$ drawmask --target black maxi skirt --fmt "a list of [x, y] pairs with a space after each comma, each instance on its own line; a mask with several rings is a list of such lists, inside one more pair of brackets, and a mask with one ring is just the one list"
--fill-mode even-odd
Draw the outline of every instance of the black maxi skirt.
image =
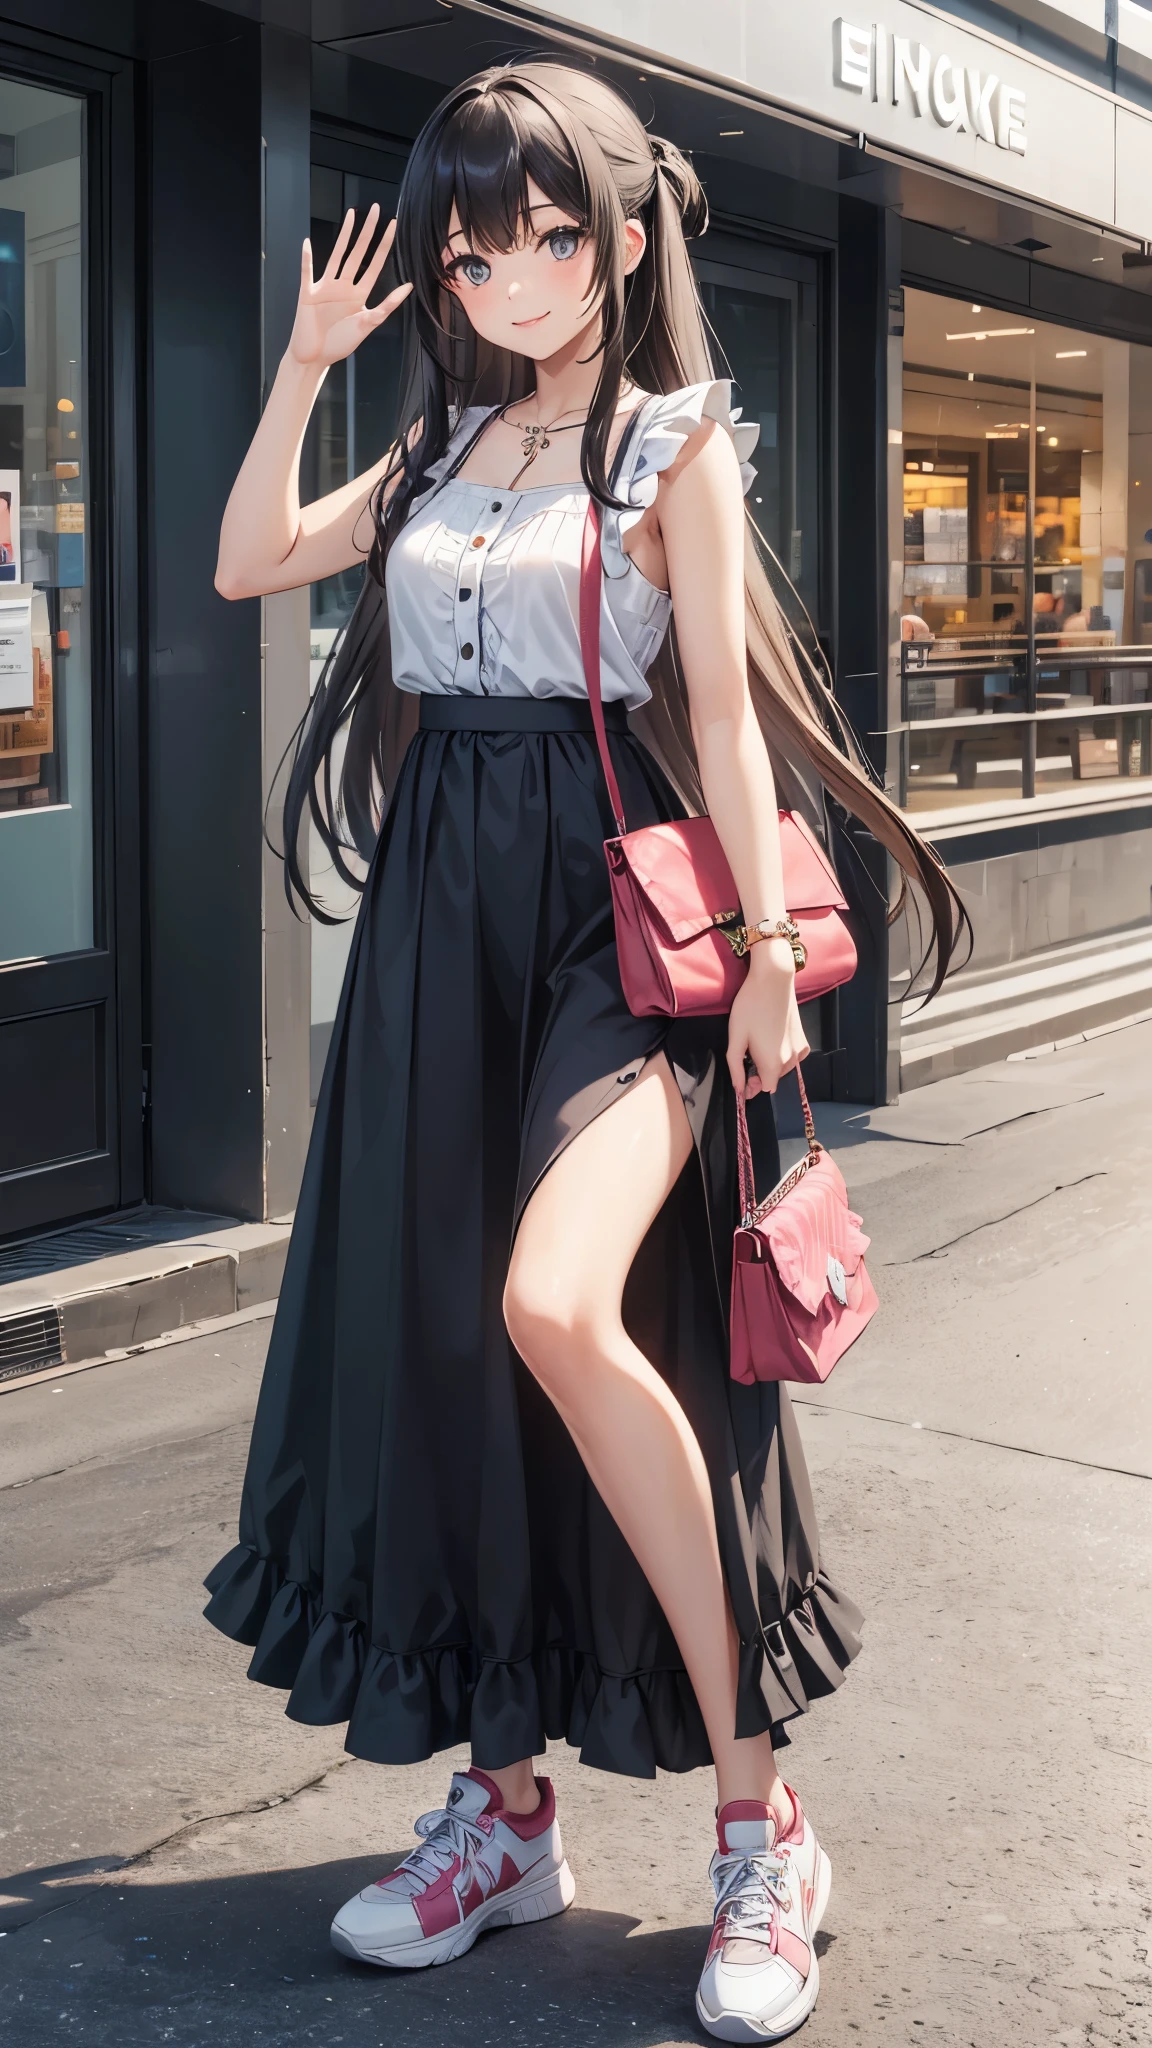
[[[209, 1620], [253, 1651], [249, 1677], [289, 1691], [287, 1714], [307, 1724], [347, 1723], [349, 1752], [395, 1765], [468, 1740], [478, 1766], [499, 1769], [564, 1737], [590, 1765], [638, 1777], [710, 1761], [703, 1721], [669, 1625], [553, 1408], [512, 1348], [501, 1314], [509, 1251], [524, 1204], [565, 1145], [632, 1085], [646, 1061], [663, 1048], [684, 1098], [696, 1149], [636, 1258], [625, 1295], [626, 1324], [678, 1398], [700, 1443], [712, 1484], [723, 1564], [742, 1646], [736, 1734], [771, 1732], [837, 1686], [858, 1648], [859, 1613], [824, 1577], [809, 1482], [786, 1390], [735, 1385], [728, 1376], [726, 1310], [736, 1197], [733, 1094], [724, 1059], [725, 1019], [667, 1021], [630, 1015], [620, 989], [603, 841], [612, 826], [586, 702], [425, 698], [368, 874], [330, 1048], [257, 1411], [241, 1507], [240, 1542], [209, 1575]], [[632, 827], [683, 814], [672, 789], [613, 706], [611, 747]], [[759, 1183], [771, 1184], [777, 1163], [767, 1100], [759, 1104]]]

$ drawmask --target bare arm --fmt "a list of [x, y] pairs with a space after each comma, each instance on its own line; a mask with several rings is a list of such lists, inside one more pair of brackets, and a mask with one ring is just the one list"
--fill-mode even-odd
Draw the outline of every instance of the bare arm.
[[368, 536], [356, 530], [375, 488], [391, 461], [390, 455], [344, 486], [302, 509], [299, 500], [299, 461], [306, 428], [323, 380], [332, 364], [351, 355], [360, 342], [384, 322], [412, 288], [402, 284], [373, 309], [366, 304], [387, 259], [396, 226], [391, 222], [370, 262], [361, 270], [380, 216], [374, 205], [345, 261], [354, 218], [347, 214], [325, 272], [314, 280], [310, 242], [303, 244], [301, 289], [293, 331], [262, 416], [231, 493], [222, 523], [215, 588], [228, 599], [241, 598], [301, 586], [354, 565], [367, 551]]
[[[786, 916], [776, 790], [771, 766], [748, 690], [744, 582], [745, 525], [738, 459], [728, 434], [709, 422], [686, 445], [675, 465], [663, 476], [655, 508], [675, 612], [677, 637], [705, 800], [735, 878], [746, 921], [754, 923]], [[761, 1084], [771, 1089], [807, 1050], [795, 999], [793, 958], [787, 940], [775, 937], [751, 947], [748, 973], [731, 1011], [728, 1056], [734, 1086], [745, 1088], [744, 1057], [750, 1053], [759, 1078], [748, 1081], [747, 1092], [754, 1095]]]

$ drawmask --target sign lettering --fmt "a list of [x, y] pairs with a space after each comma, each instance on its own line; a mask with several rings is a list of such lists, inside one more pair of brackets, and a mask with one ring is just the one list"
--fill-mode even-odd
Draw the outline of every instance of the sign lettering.
[[956, 64], [946, 52], [934, 56], [927, 45], [908, 37], [891, 34], [883, 24], [857, 25], [839, 17], [834, 26], [834, 84], [876, 102], [889, 97], [893, 106], [908, 108], [916, 120], [931, 119], [941, 128], [953, 133], [972, 132], [989, 145], [1023, 156], [1026, 150], [1026, 94], [993, 74]]

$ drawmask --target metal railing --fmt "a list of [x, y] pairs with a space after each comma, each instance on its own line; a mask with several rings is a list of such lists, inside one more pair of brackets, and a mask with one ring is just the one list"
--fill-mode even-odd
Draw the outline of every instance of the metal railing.
[[1039, 783], [1098, 781], [1152, 777], [1152, 647], [1101, 645], [1102, 635], [1087, 634], [1028, 640], [1024, 635], [999, 641], [983, 636], [980, 645], [958, 641], [901, 644], [901, 721], [898, 727], [900, 802], [923, 808], [934, 791], [943, 804], [980, 799], [982, 780], [990, 793], [1010, 793], [1034, 798]]

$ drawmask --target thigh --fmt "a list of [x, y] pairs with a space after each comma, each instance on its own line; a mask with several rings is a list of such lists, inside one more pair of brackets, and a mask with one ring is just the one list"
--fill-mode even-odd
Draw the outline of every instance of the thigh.
[[534, 1307], [547, 1305], [553, 1315], [598, 1309], [618, 1316], [625, 1283], [637, 1251], [694, 1150], [683, 1101], [663, 1052], [653, 1057], [626, 1095], [602, 1112], [571, 1141], [532, 1194], [521, 1219], [509, 1268], [509, 1299]]

